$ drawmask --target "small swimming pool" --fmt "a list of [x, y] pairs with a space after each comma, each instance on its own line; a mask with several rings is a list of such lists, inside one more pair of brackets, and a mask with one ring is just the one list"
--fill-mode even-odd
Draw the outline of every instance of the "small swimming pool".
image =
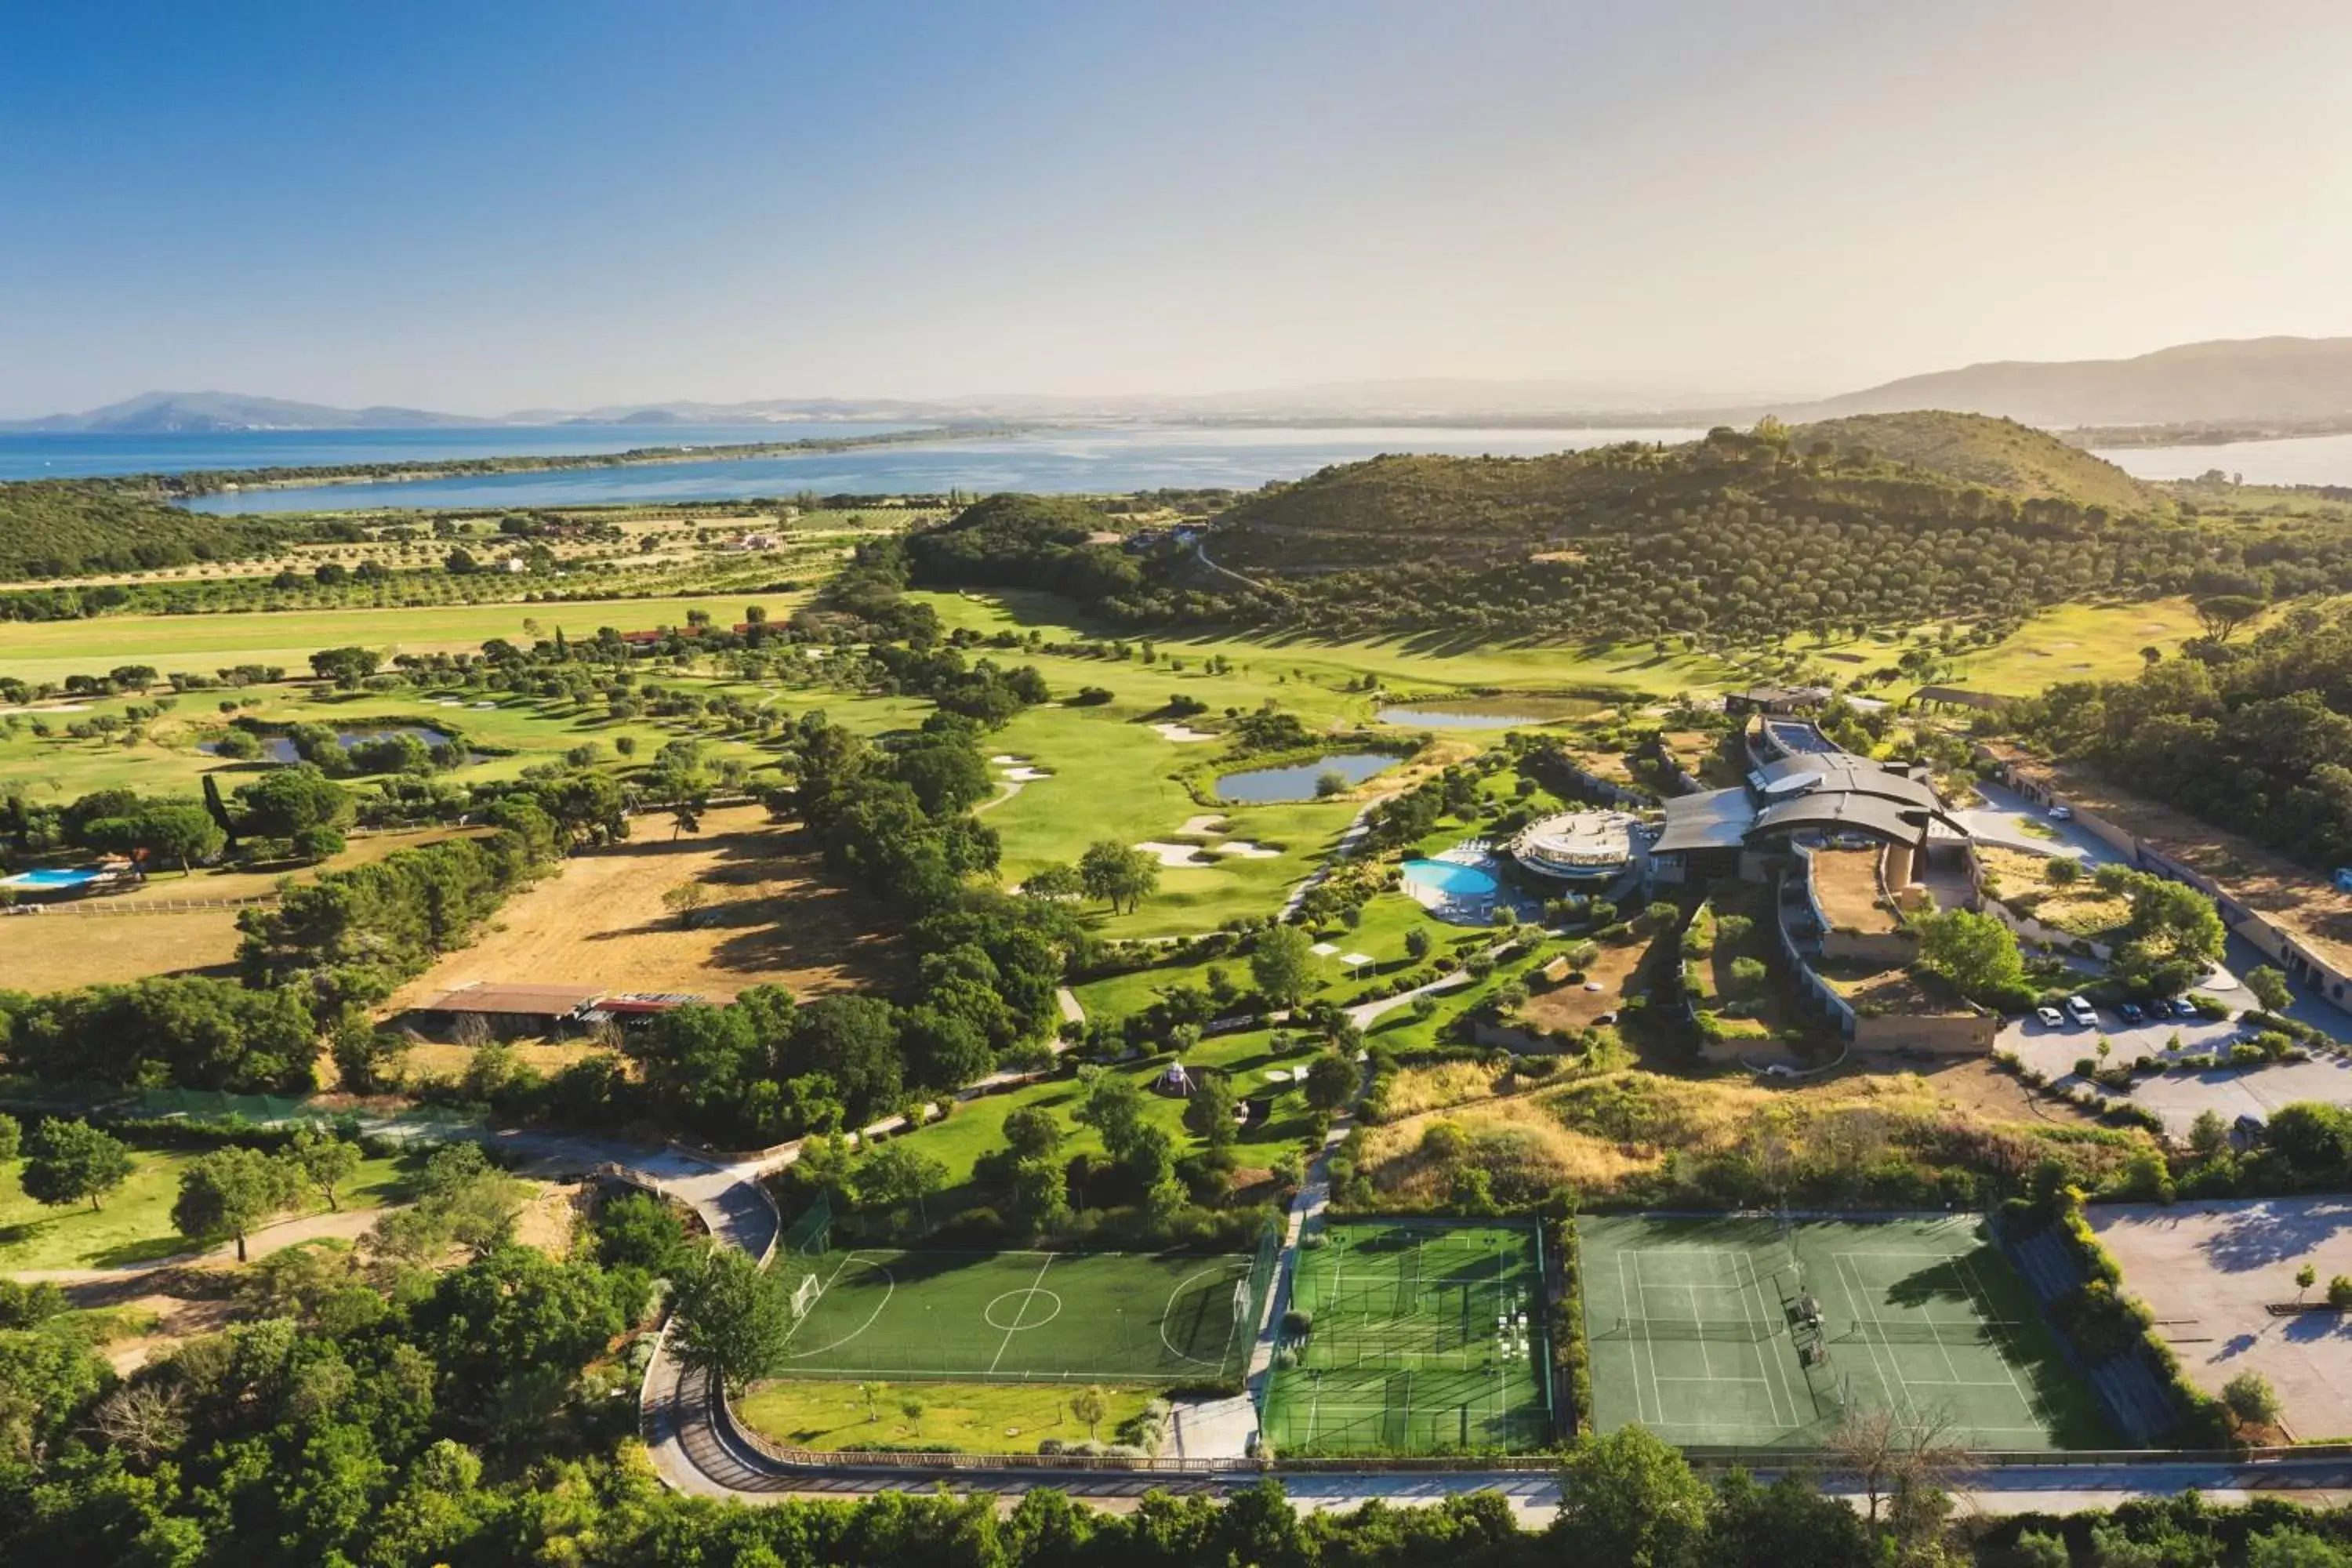
[[1414, 859], [1404, 862], [1401, 872], [1407, 884], [1429, 888], [1453, 898], [1492, 897], [1500, 887], [1495, 877], [1482, 868], [1453, 862], [1426, 859]]
[[0, 879], [0, 885], [20, 888], [39, 889], [62, 889], [80, 887], [97, 881], [102, 874], [89, 869], [35, 868]]

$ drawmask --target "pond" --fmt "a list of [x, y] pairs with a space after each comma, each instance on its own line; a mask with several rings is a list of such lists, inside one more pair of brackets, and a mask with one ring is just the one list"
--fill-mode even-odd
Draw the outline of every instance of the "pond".
[[[430, 749], [450, 745], [453, 737], [445, 732], [426, 726], [412, 725], [361, 730], [338, 731], [336, 741], [346, 749], [402, 737], [412, 737]], [[281, 764], [291, 764], [303, 760], [293, 738], [287, 734], [266, 734], [259, 736], [261, 760]], [[197, 749], [208, 754], [221, 755], [220, 742], [200, 742]]]
[[1222, 775], [1215, 783], [1219, 798], [1237, 804], [1275, 804], [1312, 800], [1318, 798], [1318, 782], [1325, 773], [1338, 773], [1351, 786], [1373, 776], [1393, 763], [1394, 758], [1385, 753], [1334, 753], [1293, 765], [1252, 770]]

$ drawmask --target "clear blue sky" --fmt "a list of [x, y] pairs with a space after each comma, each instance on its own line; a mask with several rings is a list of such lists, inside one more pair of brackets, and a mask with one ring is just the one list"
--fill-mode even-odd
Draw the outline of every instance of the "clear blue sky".
[[1976, 359], [2126, 353], [2205, 336], [2352, 332], [2352, 125], [2326, 67], [2352, 47], [2352, 6], [2303, 0], [1912, 4], [1523, 3], [842, 4], [11, 4], [0, 20], [0, 416], [79, 408], [158, 386], [488, 411], [656, 398], [1205, 390], [1394, 376], [1527, 377], [1672, 393], [1827, 390]]

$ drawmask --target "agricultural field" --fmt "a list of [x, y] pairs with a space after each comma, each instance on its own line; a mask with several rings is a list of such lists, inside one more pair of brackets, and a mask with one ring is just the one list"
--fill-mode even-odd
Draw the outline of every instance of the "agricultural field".
[[[153, 1262], [197, 1249], [173, 1228], [171, 1215], [182, 1173], [197, 1157], [195, 1151], [136, 1150], [132, 1175], [94, 1211], [86, 1203], [63, 1208], [38, 1205], [23, 1194], [18, 1180], [22, 1160], [0, 1162], [0, 1271], [10, 1273], [109, 1268]], [[405, 1196], [406, 1171], [400, 1160], [369, 1156], [336, 1197], [341, 1210], [364, 1213]], [[306, 1194], [304, 1203], [286, 1212], [288, 1221], [329, 1212], [324, 1201]]]

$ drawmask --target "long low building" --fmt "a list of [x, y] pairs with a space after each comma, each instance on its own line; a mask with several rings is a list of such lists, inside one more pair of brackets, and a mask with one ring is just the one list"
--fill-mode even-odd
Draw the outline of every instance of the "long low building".
[[560, 1033], [608, 1020], [627, 1021], [704, 1000], [698, 995], [627, 992], [566, 985], [478, 981], [452, 987], [425, 999], [411, 1011], [451, 1025], [462, 1017], [478, 1017], [500, 1034]]

